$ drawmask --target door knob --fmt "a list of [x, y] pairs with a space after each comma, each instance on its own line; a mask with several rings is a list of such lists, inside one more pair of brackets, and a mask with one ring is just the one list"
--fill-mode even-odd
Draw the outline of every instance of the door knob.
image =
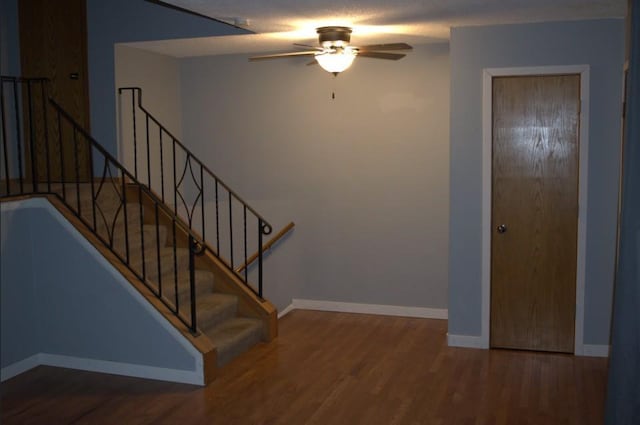
[[502, 234], [506, 232], [507, 230], [507, 226], [504, 224], [499, 224], [496, 229], [498, 233]]
[[69, 78], [73, 80], [78, 80], [79, 78], [79, 74], [76, 72], [74, 72], [69, 74]]

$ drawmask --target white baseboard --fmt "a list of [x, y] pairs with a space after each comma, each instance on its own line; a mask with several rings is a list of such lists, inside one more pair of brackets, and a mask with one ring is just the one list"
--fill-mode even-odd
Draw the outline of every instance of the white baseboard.
[[354, 313], [395, 316], [437, 319], [448, 319], [448, 309], [439, 309], [419, 307], [412, 307], [388, 305], [367, 304], [329, 301], [302, 299], [293, 299], [291, 305], [284, 310], [288, 313], [291, 309], [313, 310]]
[[288, 306], [278, 313], [278, 319], [279, 319], [287, 315], [287, 314], [295, 309], [293, 304], [289, 304]]
[[1, 380], [4, 381], [20, 374], [40, 365], [58, 367], [127, 376], [148, 379], [191, 384], [200, 386], [204, 385], [202, 373], [194, 371], [172, 369], [141, 365], [59, 355], [44, 353], [39, 353], [28, 358], [5, 367], [1, 371]]
[[34, 354], [34, 355], [4, 367], [0, 371], [0, 382], [3, 382], [16, 376], [40, 365], [41, 365], [40, 358], [40, 354]]
[[610, 345], [600, 345], [584, 344], [583, 347], [582, 353], [577, 353], [578, 355], [594, 357], [608, 357], [609, 353]]
[[476, 348], [485, 349], [489, 348], [488, 345], [482, 336], [459, 335], [451, 334], [447, 334], [447, 338], [448, 346], [453, 347]]
[[[451, 334], [447, 334], [448, 345], [452, 347], [480, 348], [485, 349], [489, 348], [488, 343], [480, 336], [457, 335]], [[609, 353], [609, 345], [594, 345], [584, 344], [581, 350], [578, 346], [574, 355], [580, 356], [603, 357], [608, 357]]]

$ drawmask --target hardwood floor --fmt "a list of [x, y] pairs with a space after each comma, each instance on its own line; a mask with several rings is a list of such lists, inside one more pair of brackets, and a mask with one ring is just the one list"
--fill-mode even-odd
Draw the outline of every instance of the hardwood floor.
[[40, 367], [2, 383], [2, 424], [384, 424], [510, 424], [581, 424], [602, 424], [607, 363], [605, 359], [527, 352], [450, 348], [446, 346], [447, 321], [307, 311], [293, 311], [280, 321], [280, 336], [272, 342], [259, 345], [221, 370], [219, 378], [206, 388], [47, 367]]

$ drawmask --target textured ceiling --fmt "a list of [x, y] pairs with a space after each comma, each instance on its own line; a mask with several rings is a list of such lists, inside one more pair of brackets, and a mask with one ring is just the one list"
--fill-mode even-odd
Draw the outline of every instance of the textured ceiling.
[[258, 34], [163, 42], [135, 43], [131, 45], [179, 57], [215, 54], [261, 52], [289, 49], [291, 42], [316, 43], [315, 27], [327, 25], [343, 25], [353, 27], [352, 43], [362, 44], [403, 41], [415, 44], [447, 40], [451, 26], [483, 25], [619, 17], [623, 17], [626, 11], [626, 0], [354, 0], [270, 0], [164, 0], [167, 3], [240, 26]]

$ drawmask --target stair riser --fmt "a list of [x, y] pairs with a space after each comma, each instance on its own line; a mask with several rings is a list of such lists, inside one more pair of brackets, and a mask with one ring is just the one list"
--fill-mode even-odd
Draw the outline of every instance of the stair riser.
[[234, 305], [229, 306], [223, 310], [214, 313], [210, 310], [202, 308], [197, 308], [196, 312], [198, 320], [199, 327], [208, 330], [213, 328], [226, 320], [236, 316], [237, 312], [237, 303], [232, 304]]
[[[180, 303], [190, 303], [190, 285], [188, 279], [179, 279], [178, 284], [178, 291]], [[175, 293], [175, 282], [172, 275], [166, 275], [162, 277], [163, 292], [167, 298], [174, 299]], [[203, 282], [197, 279], [196, 280], [195, 286], [196, 292], [196, 299], [206, 294], [213, 292], [213, 284], [209, 282]], [[153, 282], [158, 282], [158, 280], [154, 278]]]
[[[161, 271], [163, 275], [167, 273], [174, 274], [174, 262], [177, 267], [178, 274], [184, 273], [188, 273], [189, 267], [189, 252], [187, 249], [179, 248], [175, 249], [164, 247], [160, 253]], [[152, 254], [151, 256], [147, 256], [145, 251], [145, 265], [147, 266], [151, 264], [157, 273], [158, 268], [156, 264], [158, 254], [154, 246], [150, 245], [148, 248]], [[137, 266], [141, 266], [141, 252], [139, 257], [132, 259], [131, 263]]]
[[[135, 261], [140, 262], [140, 258], [142, 254], [142, 243], [144, 242], [145, 259], [153, 258], [154, 260], [157, 256], [158, 248], [162, 252], [167, 246], [167, 240], [166, 229], [163, 225], [157, 229], [152, 225], [144, 225], [144, 240], [140, 232], [136, 232], [130, 235], [129, 234], [128, 243], [130, 255], [135, 256]], [[113, 247], [120, 252], [124, 252], [127, 241], [123, 234], [118, 234], [116, 238], [114, 238]], [[160, 239], [158, 243], [158, 235]]]
[[261, 330], [254, 330], [245, 334], [230, 346], [223, 349], [218, 349], [217, 358], [217, 363], [219, 367], [222, 367], [239, 355], [245, 352], [262, 340]]

